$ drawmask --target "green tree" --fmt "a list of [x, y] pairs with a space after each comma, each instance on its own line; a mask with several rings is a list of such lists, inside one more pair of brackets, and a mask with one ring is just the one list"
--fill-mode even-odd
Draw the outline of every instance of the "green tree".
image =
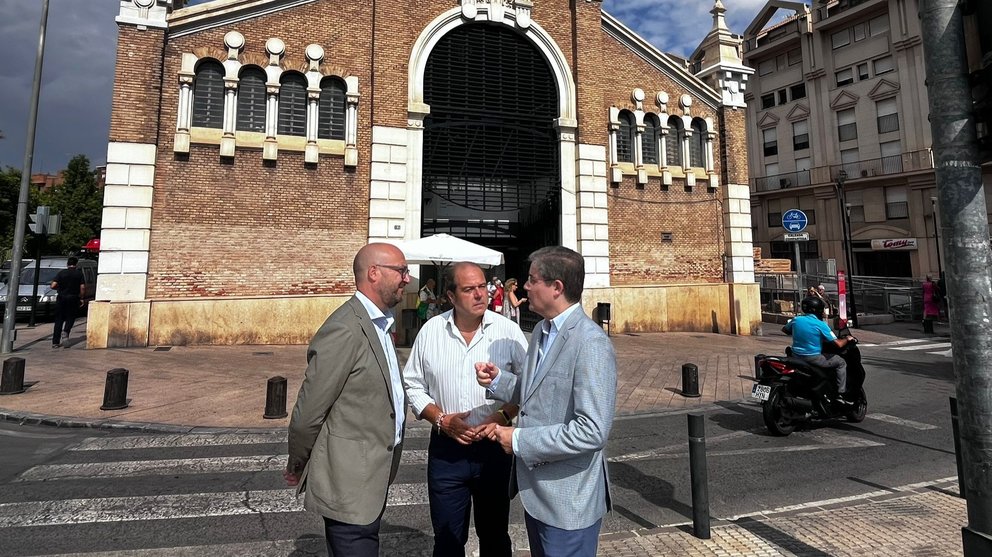
[[89, 159], [83, 155], [78, 155], [71, 159], [63, 175], [63, 183], [51, 189], [45, 196], [44, 202], [50, 206], [51, 214], [61, 214], [61, 233], [48, 237], [48, 252], [65, 254], [78, 251], [89, 239], [100, 236], [102, 212], [102, 192], [98, 190], [95, 176], [89, 165]]

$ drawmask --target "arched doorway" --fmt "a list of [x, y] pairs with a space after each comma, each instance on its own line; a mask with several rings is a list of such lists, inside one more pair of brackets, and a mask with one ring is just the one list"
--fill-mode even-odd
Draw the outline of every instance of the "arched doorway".
[[463, 24], [442, 36], [431, 51], [424, 72], [424, 101], [431, 109], [424, 121], [421, 230], [423, 236], [445, 232], [504, 252], [507, 267], [497, 272], [502, 278], [515, 277], [522, 283], [526, 280], [525, 258], [537, 247], [560, 244], [561, 216], [561, 174], [559, 134], [554, 121], [560, 116], [556, 80], [542, 52], [523, 36], [506, 25], [486, 23]]

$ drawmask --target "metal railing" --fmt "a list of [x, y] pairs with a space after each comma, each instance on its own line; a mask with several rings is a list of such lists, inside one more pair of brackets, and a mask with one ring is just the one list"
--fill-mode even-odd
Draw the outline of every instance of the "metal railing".
[[752, 181], [756, 192], [773, 191], [793, 187], [830, 184], [835, 183], [842, 174], [847, 181], [932, 169], [933, 165], [932, 149], [923, 149], [892, 156], [824, 166], [815, 167], [809, 170], [766, 176], [754, 177]]
[[852, 8], [871, 0], [840, 0], [830, 2], [824, 6], [818, 7], [813, 10], [814, 22], [819, 22], [832, 16], [838, 15]]
[[[923, 318], [922, 281], [915, 278], [854, 276], [849, 278], [854, 292], [854, 300], [859, 314], [891, 314], [896, 321], [915, 321]], [[796, 309], [810, 287], [824, 285], [829, 299], [837, 306], [837, 281], [835, 275], [805, 274], [787, 273], [789, 274], [768, 274], [755, 276], [761, 295], [762, 306], [773, 300], [791, 301]]]

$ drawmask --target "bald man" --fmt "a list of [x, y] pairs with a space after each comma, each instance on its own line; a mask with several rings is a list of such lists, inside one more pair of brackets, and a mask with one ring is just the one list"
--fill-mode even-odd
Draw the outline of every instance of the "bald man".
[[404, 288], [411, 280], [403, 253], [391, 244], [373, 243], [362, 248], [356, 255], [353, 266], [357, 293], [330, 315], [313, 337], [307, 352], [308, 365], [293, 412], [289, 428], [289, 460], [284, 475], [288, 484], [305, 493], [305, 508], [323, 516], [328, 549], [331, 556], [374, 557], [379, 556], [379, 531], [388, 489], [397, 472], [401, 455], [406, 401], [400, 371], [389, 331], [393, 321], [391, 309], [402, 300]]

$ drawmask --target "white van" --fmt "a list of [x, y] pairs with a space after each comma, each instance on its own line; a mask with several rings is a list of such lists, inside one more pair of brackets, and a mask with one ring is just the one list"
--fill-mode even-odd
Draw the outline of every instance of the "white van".
[[[49, 287], [59, 271], [67, 268], [68, 256], [43, 256], [40, 261], [40, 266], [38, 274], [38, 297], [36, 315], [36, 319], [54, 318], [57, 292]], [[29, 317], [31, 310], [32, 294], [36, 276], [35, 259], [23, 259], [18, 291], [19, 295], [16, 306], [16, 317]], [[87, 286], [83, 299], [85, 303], [94, 298], [97, 273], [97, 265], [95, 261], [83, 259], [78, 259], [77, 268], [82, 272]], [[0, 288], [0, 304], [6, 303], [8, 292], [8, 285], [5, 281]], [[5, 268], [10, 269], [10, 261], [4, 263]]]

